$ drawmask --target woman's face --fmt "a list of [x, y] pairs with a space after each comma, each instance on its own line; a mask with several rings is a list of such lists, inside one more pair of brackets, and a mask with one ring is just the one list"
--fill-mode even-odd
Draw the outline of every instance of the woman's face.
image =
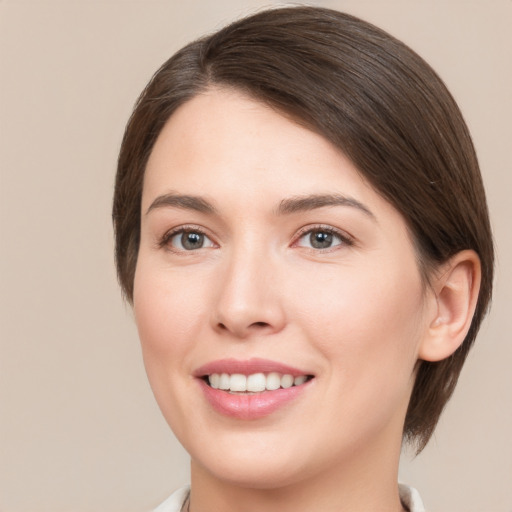
[[276, 487], [360, 464], [365, 471], [398, 456], [404, 418], [412, 386], [418, 349], [428, 330], [429, 308], [410, 237], [403, 217], [364, 181], [349, 160], [322, 137], [298, 125], [268, 107], [234, 91], [210, 90], [180, 107], [164, 127], [151, 154], [144, 181], [140, 246], [135, 279], [134, 308], [149, 380], [163, 414], [190, 455], [197, 472], [227, 481], [259, 487]]

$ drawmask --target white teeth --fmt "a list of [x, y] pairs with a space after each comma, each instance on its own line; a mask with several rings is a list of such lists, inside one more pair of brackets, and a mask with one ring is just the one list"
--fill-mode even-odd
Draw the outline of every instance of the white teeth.
[[208, 378], [210, 386], [215, 389], [219, 389], [234, 392], [248, 392], [252, 393], [261, 392], [266, 390], [271, 391], [281, 388], [286, 389], [295, 386], [299, 386], [308, 380], [306, 375], [294, 377], [290, 374], [280, 374], [276, 372], [272, 372], [266, 375], [263, 373], [257, 373], [249, 375], [237, 374], [217, 373], [211, 374]]
[[301, 376], [295, 377], [294, 381], [294, 385], [297, 386], [302, 384], [306, 381], [307, 377], [303, 375], [304, 376]]
[[266, 390], [266, 376], [262, 373], [258, 373], [256, 374], [252, 374], [247, 377], [247, 391], [252, 392], [260, 392]]
[[229, 390], [230, 386], [230, 378], [229, 374], [223, 372], [220, 376], [219, 385], [219, 389], [224, 390]]
[[281, 375], [277, 373], [273, 372], [267, 375], [266, 389], [269, 390], [276, 390], [280, 388], [281, 384]]
[[281, 377], [281, 387], [286, 389], [292, 386], [293, 386], [294, 380], [293, 376], [288, 374], [286, 374]]
[[230, 384], [229, 388], [231, 391], [242, 392], [247, 391], [247, 378], [245, 375], [239, 374], [232, 374], [230, 377]]
[[210, 377], [210, 384], [212, 388], [217, 389], [219, 388], [220, 379], [220, 375], [218, 374], [212, 374]]

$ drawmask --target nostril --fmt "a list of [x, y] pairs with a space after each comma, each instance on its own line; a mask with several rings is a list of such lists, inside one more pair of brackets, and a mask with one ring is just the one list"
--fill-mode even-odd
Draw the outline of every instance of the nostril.
[[225, 322], [217, 322], [216, 327], [217, 331], [221, 333], [225, 333], [229, 332], [240, 338], [245, 338], [253, 334], [264, 334], [268, 330], [272, 328], [271, 324], [263, 321], [259, 321], [248, 324], [242, 325], [237, 325], [234, 321], [233, 323]]
[[256, 322], [250, 325], [253, 327], [261, 328], [269, 326], [269, 324], [265, 322]]

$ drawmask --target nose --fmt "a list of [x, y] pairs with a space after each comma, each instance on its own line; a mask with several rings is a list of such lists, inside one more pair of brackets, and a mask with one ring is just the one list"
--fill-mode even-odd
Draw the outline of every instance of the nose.
[[219, 291], [216, 300], [213, 317], [213, 326], [216, 331], [223, 334], [229, 334], [238, 339], [246, 339], [253, 336], [261, 336], [277, 333], [284, 328], [286, 320], [280, 291], [277, 264], [266, 256], [258, 253], [247, 254], [247, 250], [242, 254], [233, 254], [229, 261], [225, 262], [224, 270], [219, 277]]

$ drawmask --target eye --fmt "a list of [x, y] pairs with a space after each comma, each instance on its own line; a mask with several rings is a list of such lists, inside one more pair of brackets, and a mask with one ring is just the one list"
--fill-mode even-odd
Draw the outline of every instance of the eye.
[[348, 237], [344, 236], [331, 228], [322, 228], [318, 228], [308, 229], [305, 233], [304, 231], [298, 240], [296, 245], [300, 247], [305, 247], [320, 250], [329, 249], [343, 244], [348, 245], [352, 244]]
[[192, 251], [205, 248], [214, 247], [214, 244], [209, 237], [199, 230], [195, 229], [180, 229], [179, 231], [175, 231], [165, 236], [163, 241], [163, 245], [171, 246], [171, 248], [180, 251]]

